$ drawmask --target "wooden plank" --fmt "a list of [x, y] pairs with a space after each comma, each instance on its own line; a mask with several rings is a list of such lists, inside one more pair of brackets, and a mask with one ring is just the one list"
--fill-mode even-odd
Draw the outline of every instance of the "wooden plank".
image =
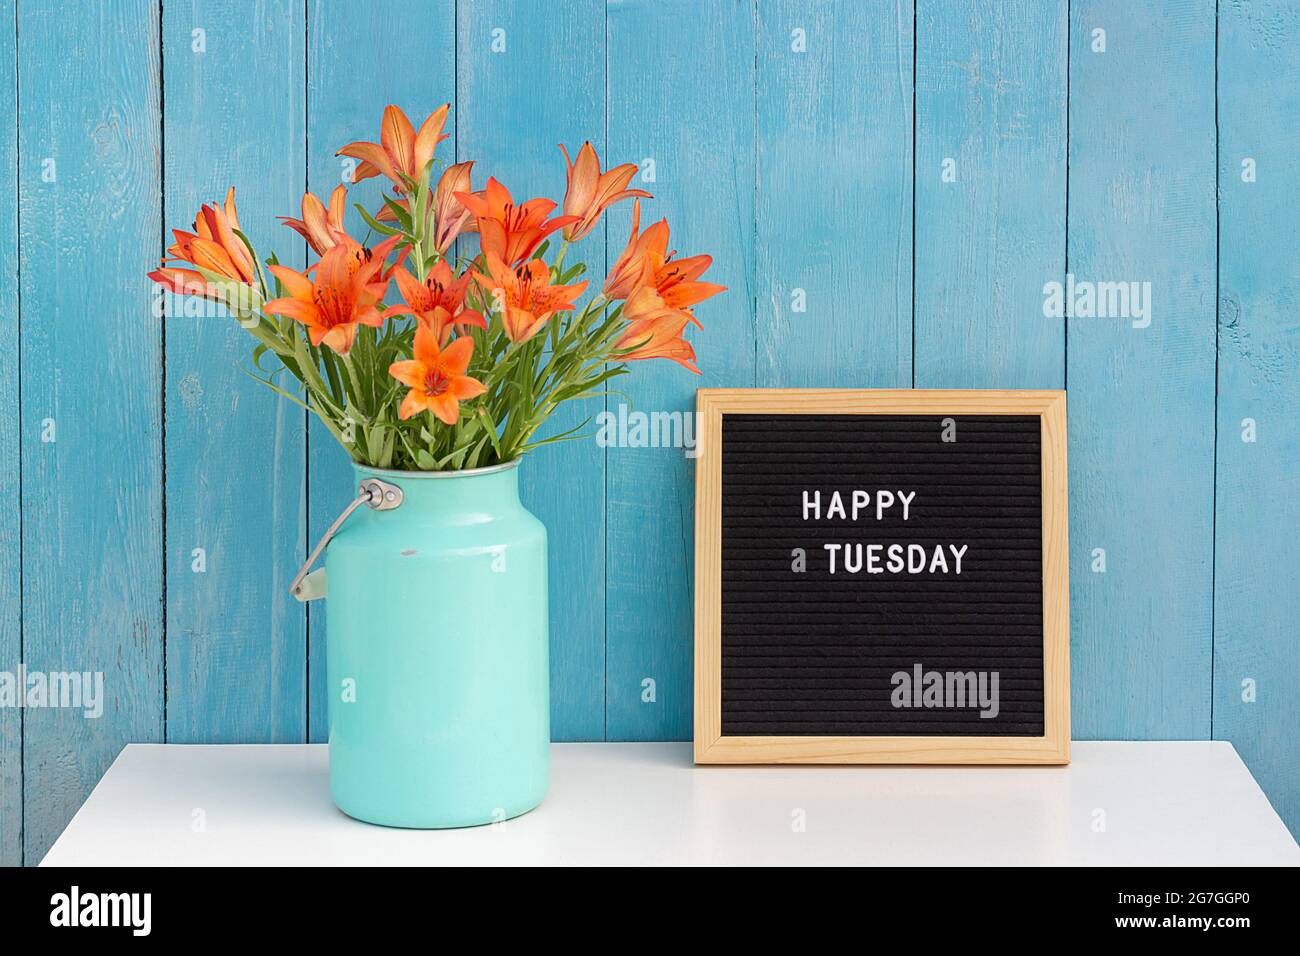
[[[0, 596], [0, 672], [14, 673], [21, 658], [21, 570], [20, 445], [23, 431], [20, 427], [18, 257], [18, 230], [16, 192], [8, 188], [0, 193], [0, 405], [9, 410], [0, 420], [0, 446], [14, 451], [6, 454], [0, 467]], [[21, 750], [22, 712], [15, 708], [0, 708], [0, 866], [20, 865], [22, 857], [22, 767]], [[17, 42], [14, 0], [0, 0], [0, 86], [11, 91], [17, 88], [16, 62]], [[0, 172], [10, 184], [18, 181], [16, 108], [0, 113]]]
[[1300, 492], [1300, 425], [1294, 414], [1300, 403], [1300, 331], [1293, 306], [1300, 283], [1300, 244], [1294, 224], [1300, 216], [1300, 198], [1293, 187], [1300, 172], [1300, 134], [1294, 121], [1300, 107], [1300, 2], [1253, 5], [1227, 4], [1220, 9], [1218, 49], [1219, 191], [1219, 358], [1216, 497], [1214, 737], [1231, 740], [1292, 832], [1300, 834], [1300, 739], [1287, 729], [1300, 726], [1300, 644], [1295, 640], [1300, 598], [1291, 570], [1300, 562], [1300, 545], [1294, 501]]
[[1215, 126], [1213, 90], [1215, 13], [1213, 0], [1193, 0], [1141, 6], [1117, 0], [1075, 0], [1071, 6], [1068, 270], [1080, 282], [1135, 282], [1149, 309], [1107, 307], [1128, 317], [1068, 319], [1067, 385], [1070, 403], [1072, 614], [1075, 734], [1082, 738], [1204, 738], [1210, 734], [1211, 629], [1215, 341]]
[[[177, 742], [301, 741], [305, 739], [305, 614], [286, 590], [303, 552], [304, 476], [304, 412], [246, 375], [255, 341], [218, 306], [195, 318], [175, 299], [166, 326], [167, 739]], [[165, 221], [168, 228], [188, 228], [201, 203], [222, 199], [233, 184], [241, 225], [263, 258], [276, 250], [285, 263], [302, 265], [302, 241], [273, 218], [296, 213], [304, 180], [304, 16], [301, 2], [274, 0], [250, 10], [210, 0], [166, 4], [163, 13]]]
[[[642, 226], [666, 216], [671, 228], [670, 246], [684, 255], [710, 253], [715, 261], [705, 279], [727, 285], [730, 291], [701, 305], [697, 313], [704, 327], [691, 333], [703, 375], [696, 376], [663, 360], [637, 365], [608, 401], [611, 412], [692, 414], [697, 387], [753, 385], [755, 380], [754, 255], [757, 13], [754, 3], [735, 0], [711, 4], [630, 1], [609, 6], [609, 156], [653, 166], [655, 181], [641, 183], [657, 197], [644, 205]], [[689, 739], [692, 731], [692, 588], [693, 462], [680, 447], [613, 447], [608, 450], [607, 659], [607, 737], [614, 740]], [[609, 246], [617, 255], [626, 241], [632, 210], [622, 208], [609, 217]], [[660, 81], [675, 84], [666, 96]]]
[[[572, 0], [561, 5], [537, 0], [478, 0], [458, 5], [457, 160], [474, 160], [473, 185], [479, 189], [491, 174], [507, 186], [518, 201], [542, 195], [561, 202], [565, 187], [565, 164], [556, 144], [565, 143], [572, 155], [585, 139], [591, 139], [604, 160], [605, 7], [601, 0]], [[542, 448], [521, 466], [523, 502], [546, 526], [549, 534], [552, 737], [557, 740], [599, 740], [603, 735], [605, 583], [604, 451], [592, 437]], [[605, 264], [602, 227], [572, 249], [567, 262], [586, 261], [593, 280], [603, 279]], [[556, 414], [544, 434], [553, 434], [576, 426], [603, 408], [600, 397], [574, 403]]]
[[[324, 201], [350, 170], [349, 160], [334, 155], [341, 146], [357, 140], [378, 141], [383, 108], [391, 102], [402, 108], [417, 127], [430, 112], [455, 97], [455, 0], [383, 0], [359, 5], [345, 0], [315, 0], [308, 9], [308, 172], [310, 189]], [[309, 548], [356, 494], [351, 458], [314, 416], [309, 422], [309, 478], [308, 544]], [[309, 733], [312, 741], [327, 740], [327, 700], [325, 682], [325, 604], [309, 604]], [[349, 188], [348, 230], [361, 240], [368, 231], [352, 204], [360, 202], [373, 213], [388, 182], [378, 177]], [[454, 117], [444, 130], [453, 136], [438, 147], [437, 158], [449, 162], [455, 157]], [[386, 71], [382, 84], [373, 81], [376, 64], [383, 62], [419, 64], [419, 68]], [[416, 23], [420, 29], [398, 29], [395, 25]]]
[[915, 386], [920, 387], [1061, 388], [1064, 374], [1064, 320], [1043, 317], [1043, 284], [1065, 275], [1067, 8], [1065, 1], [921, 0], [917, 8], [917, 94]]
[[840, 0], [761, 0], [758, 9], [758, 189], [756, 254], [757, 384], [771, 386], [898, 387], [912, 384], [912, 158], [913, 3], [870, 4]]
[[24, 660], [28, 670], [103, 673], [102, 716], [88, 720], [83, 709], [44, 707], [24, 711], [25, 863], [36, 864], [125, 743], [159, 741], [163, 737], [161, 352], [159, 321], [151, 316], [147, 272], [157, 264], [161, 225], [159, 183], [159, 24], [157, 4], [140, 0], [91, 7], [78, 17], [53, 4], [22, 4], [18, 10], [21, 260], [22, 475]]

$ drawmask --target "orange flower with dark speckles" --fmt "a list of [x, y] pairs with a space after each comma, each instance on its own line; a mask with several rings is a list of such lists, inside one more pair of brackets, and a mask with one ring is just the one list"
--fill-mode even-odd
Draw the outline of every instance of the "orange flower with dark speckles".
[[490, 178], [482, 194], [459, 191], [454, 193], [455, 198], [476, 217], [481, 247], [484, 253], [493, 252], [505, 263], [513, 266], [528, 258], [548, 235], [577, 220], [577, 216], [562, 216], [546, 219], [557, 205], [550, 199], [536, 198], [517, 205], [507, 188], [494, 178]]
[[385, 318], [397, 315], [414, 315], [420, 323], [429, 325], [438, 335], [439, 344], [445, 346], [453, 328], [460, 330], [472, 326], [487, 329], [487, 322], [479, 311], [463, 308], [468, 286], [473, 277], [468, 270], [456, 280], [446, 259], [440, 259], [429, 271], [425, 281], [421, 282], [404, 268], [398, 267], [392, 272], [405, 303], [388, 307], [383, 314]]
[[503, 323], [507, 335], [512, 342], [525, 341], [537, 333], [555, 312], [573, 309], [575, 301], [589, 285], [586, 281], [572, 285], [552, 285], [550, 268], [539, 259], [534, 259], [511, 269], [495, 252], [488, 252], [485, 257], [490, 275], [474, 272], [474, 277], [481, 287], [493, 297], [502, 313]]
[[386, 257], [401, 237], [392, 237], [370, 250], [343, 242], [327, 250], [317, 265], [314, 278], [280, 265], [268, 266], [290, 295], [266, 302], [264, 309], [267, 313], [285, 315], [305, 325], [312, 345], [324, 344], [340, 355], [346, 355], [351, 350], [358, 324], [380, 327], [385, 319], [379, 309], [388, 281], [379, 277]]
[[399, 409], [399, 418], [405, 420], [427, 409], [447, 425], [455, 425], [459, 418], [459, 402], [479, 396], [487, 390], [483, 383], [466, 375], [473, 348], [473, 340], [467, 336], [457, 338], [444, 349], [440, 347], [437, 335], [429, 326], [422, 324], [417, 327], [414, 342], [414, 359], [394, 362], [388, 370], [391, 376], [410, 388]]

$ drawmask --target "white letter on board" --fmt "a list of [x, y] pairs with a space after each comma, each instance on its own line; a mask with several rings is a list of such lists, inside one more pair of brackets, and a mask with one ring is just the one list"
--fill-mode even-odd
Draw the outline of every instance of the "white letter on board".
[[893, 505], [895, 501], [895, 497], [892, 492], [884, 490], [878, 490], [876, 496], [876, 521], [881, 520], [885, 510]]
[[903, 505], [902, 518], [903, 522], [909, 520], [909, 509], [911, 502], [915, 499], [916, 492], [905, 493], [901, 491], [898, 494], [898, 501]]
[[803, 520], [807, 521], [809, 517], [809, 510], [813, 510], [813, 517], [816, 521], [820, 519], [820, 491], [815, 491], [810, 501], [808, 490], [804, 490], [803, 495]]

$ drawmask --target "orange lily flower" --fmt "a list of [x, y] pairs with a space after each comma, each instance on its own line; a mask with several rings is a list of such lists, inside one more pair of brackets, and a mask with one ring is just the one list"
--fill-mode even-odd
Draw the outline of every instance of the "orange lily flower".
[[632, 197], [651, 198], [651, 194], [641, 189], [625, 189], [637, 169], [636, 163], [625, 163], [601, 174], [599, 159], [589, 140], [580, 149], [576, 161], [571, 161], [563, 143], [559, 147], [565, 156], [567, 185], [563, 208], [565, 214], [577, 217], [577, 221], [565, 226], [563, 234], [566, 240], [575, 241], [584, 237], [594, 228], [605, 209], [616, 202]]
[[726, 290], [724, 286], [696, 281], [711, 263], [711, 256], [701, 255], [678, 260], [669, 259], [654, 269], [649, 278], [626, 299], [623, 313], [630, 321], [666, 310], [685, 310], [703, 300]]
[[435, 246], [444, 255], [454, 240], [460, 233], [477, 231], [477, 225], [471, 213], [456, 196], [460, 192], [471, 192], [470, 172], [474, 161], [452, 164], [445, 169], [436, 186], [433, 199]]
[[652, 249], [666, 249], [668, 238], [668, 228], [666, 220], [661, 220], [652, 225], [643, 233], [639, 232], [640, 208], [638, 199], [634, 204], [631, 234], [626, 247], [610, 270], [603, 287], [604, 294], [611, 299], [625, 299], [653, 276], [654, 265], [650, 255]]
[[351, 241], [344, 228], [344, 217], [346, 209], [346, 187], [341, 184], [331, 193], [328, 210], [315, 195], [309, 192], [302, 196], [302, 219], [279, 217], [283, 223], [298, 232], [318, 255], [322, 255], [329, 249], [341, 242]]
[[606, 280], [605, 293], [612, 298], [626, 298], [625, 314], [630, 320], [666, 309], [686, 309], [727, 289], [723, 285], [697, 281], [712, 263], [712, 257], [705, 254], [676, 260], [667, 250], [669, 232], [666, 220], [660, 220], [638, 237], [637, 230], [639, 215], [634, 211], [633, 232], [628, 245]]
[[394, 362], [389, 369], [390, 375], [410, 388], [399, 409], [399, 418], [404, 420], [426, 409], [446, 424], [455, 425], [459, 418], [459, 402], [479, 396], [488, 390], [483, 383], [465, 374], [473, 351], [473, 340], [467, 336], [458, 337], [444, 349], [440, 347], [437, 334], [428, 326], [420, 323], [415, 334], [412, 360]]
[[315, 268], [314, 278], [284, 266], [270, 265], [270, 269], [283, 284], [289, 295], [266, 302], [264, 309], [267, 313], [285, 315], [305, 325], [312, 345], [319, 346], [322, 342], [340, 355], [346, 355], [352, 347], [358, 324], [380, 327], [384, 320], [378, 307], [386, 290], [387, 279], [380, 276], [386, 256], [401, 237], [391, 237], [371, 250], [355, 244], [340, 243], [327, 250]]
[[454, 326], [458, 331], [471, 326], [487, 329], [487, 322], [480, 312], [464, 308], [465, 297], [472, 275], [467, 270], [459, 279], [455, 279], [446, 259], [440, 259], [430, 270], [423, 284], [403, 267], [397, 267], [393, 273], [405, 303], [386, 308], [382, 315], [386, 318], [396, 315], [415, 315], [420, 325], [429, 325], [438, 335], [439, 344], [445, 347]]
[[393, 182], [398, 192], [406, 192], [409, 180], [418, 181], [434, 155], [437, 144], [448, 137], [442, 132], [449, 110], [449, 104], [444, 104], [427, 117], [417, 132], [402, 110], [391, 103], [383, 112], [380, 143], [359, 141], [346, 145], [336, 153], [361, 160], [353, 176], [353, 181], [358, 182], [382, 173]]
[[528, 258], [549, 234], [579, 219], [575, 216], [560, 216], [550, 220], [546, 218], [556, 206], [555, 202], [542, 198], [531, 199], [517, 206], [510, 192], [494, 178], [490, 178], [482, 195], [459, 190], [454, 193], [455, 198], [476, 217], [483, 253], [494, 252], [505, 263], [515, 265]]
[[688, 310], [669, 310], [647, 318], [632, 322], [615, 343], [615, 348], [622, 349], [633, 347], [632, 351], [620, 357], [619, 361], [627, 361], [664, 358], [674, 361], [696, 374], [701, 374], [695, 363], [696, 356], [693, 347], [683, 338], [682, 333], [687, 323], [696, 321]]
[[239, 227], [232, 186], [228, 192], [223, 206], [204, 204], [195, 219], [193, 231], [173, 230], [174, 243], [168, 248], [164, 266], [149, 274], [149, 278], [178, 294], [195, 294], [218, 301], [226, 300], [223, 291], [210, 283], [206, 277], [194, 269], [165, 267], [167, 261], [187, 262], [239, 283], [252, 286], [256, 281], [257, 268], [247, 244], [234, 233]]
[[556, 311], [573, 310], [575, 301], [589, 284], [585, 281], [572, 285], [552, 285], [549, 267], [542, 260], [534, 259], [513, 268], [507, 265], [495, 251], [488, 251], [485, 256], [490, 276], [474, 271], [474, 277], [481, 287], [495, 297], [502, 311], [503, 324], [507, 335], [512, 342], [525, 341], [537, 333]]
[[[474, 165], [472, 161], [447, 166], [434, 189], [433, 206], [435, 226], [434, 232], [440, 253], [445, 253], [458, 234], [478, 231], [473, 217], [455, 197], [455, 191], [471, 191], [469, 169]], [[376, 219], [381, 222], [395, 222], [397, 217], [390, 205], [386, 202], [377, 212]], [[410, 200], [405, 198], [396, 198], [395, 204], [410, 213]]]

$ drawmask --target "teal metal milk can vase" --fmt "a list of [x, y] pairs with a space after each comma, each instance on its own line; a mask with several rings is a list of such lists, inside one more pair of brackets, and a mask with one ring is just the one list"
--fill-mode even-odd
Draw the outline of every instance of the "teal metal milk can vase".
[[[301, 600], [326, 597], [330, 783], [334, 802], [343, 812], [363, 821], [398, 827], [435, 828], [474, 826], [519, 815], [540, 804], [548, 783], [549, 730], [547, 549], [545, 527], [519, 502], [518, 462], [461, 472], [391, 472], [356, 466], [358, 495], [328, 531], [295, 580], [291, 591]], [[325, 568], [305, 574], [324, 548]]]

